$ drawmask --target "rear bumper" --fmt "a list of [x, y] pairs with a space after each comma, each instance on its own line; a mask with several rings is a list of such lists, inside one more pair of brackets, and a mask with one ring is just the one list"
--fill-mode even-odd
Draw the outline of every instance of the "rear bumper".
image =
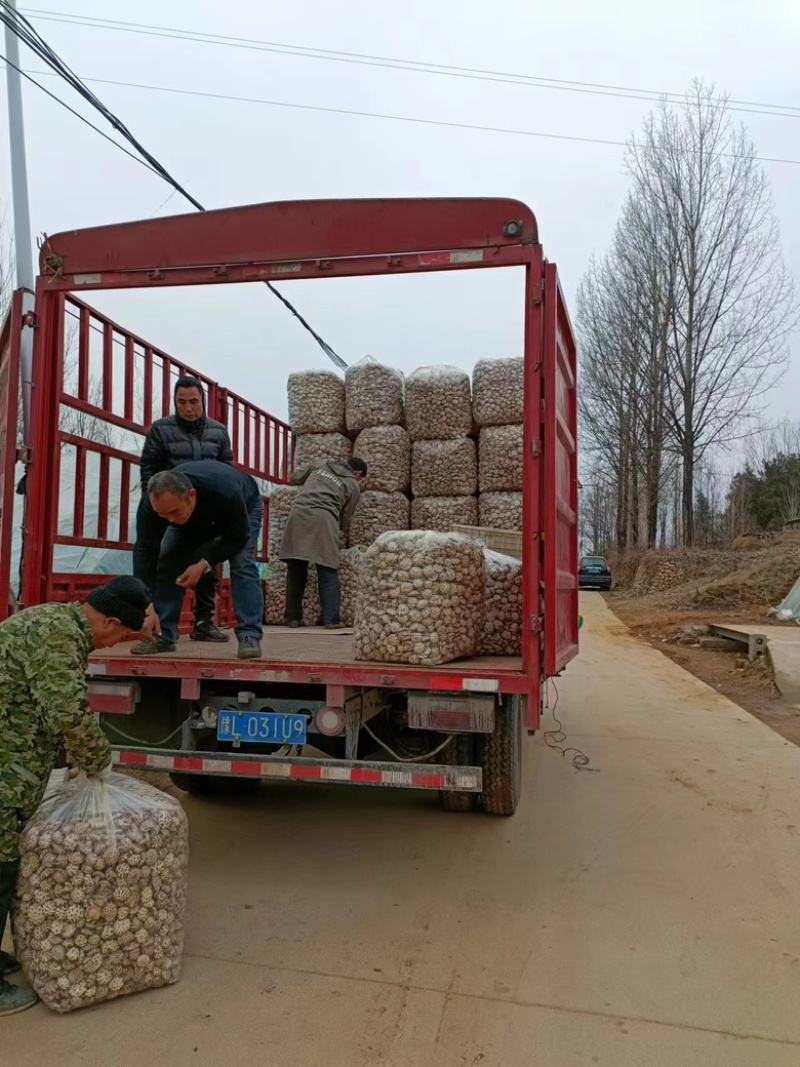
[[479, 793], [482, 789], [482, 767], [450, 766], [422, 763], [393, 764], [377, 761], [356, 761], [317, 759], [302, 757], [279, 756], [273, 757], [223, 754], [186, 751], [182, 752], [129, 747], [112, 749], [113, 766], [165, 772], [255, 778], [424, 789], [443, 789]]
[[578, 586], [579, 590], [584, 589], [588, 590], [590, 589], [604, 591], [610, 591], [612, 584], [612, 578], [579, 578]]

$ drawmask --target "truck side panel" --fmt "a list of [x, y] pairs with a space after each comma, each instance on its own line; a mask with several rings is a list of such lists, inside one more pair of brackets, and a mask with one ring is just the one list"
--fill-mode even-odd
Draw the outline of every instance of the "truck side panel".
[[549, 677], [558, 674], [578, 652], [578, 588], [577, 459], [576, 344], [554, 264], [546, 264], [544, 279], [545, 303], [544, 326], [544, 386], [543, 399], [544, 443], [543, 447], [544, 469], [542, 507], [544, 531], [545, 636], [544, 649], [544, 674]]
[[22, 290], [13, 292], [10, 308], [0, 334], [0, 621], [8, 617], [12, 597], [11, 588], [11, 562], [17, 427], [20, 393], [20, 349], [22, 325]]

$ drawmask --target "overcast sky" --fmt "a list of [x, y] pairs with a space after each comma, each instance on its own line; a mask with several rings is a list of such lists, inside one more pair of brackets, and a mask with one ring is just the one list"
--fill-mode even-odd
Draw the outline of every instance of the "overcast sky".
[[[39, 0], [43, 9], [287, 44], [678, 93], [699, 75], [737, 99], [800, 106], [800, 5], [794, 0], [674, 0], [670, 5], [572, 0], [554, 4], [508, 0], [408, 0], [402, 5], [354, 0], [305, 0], [292, 4], [245, 0], [138, 0], [136, 5], [84, 0]], [[153, 154], [208, 208], [284, 199], [377, 196], [509, 196], [526, 201], [536, 213], [546, 256], [558, 264], [573, 313], [575, 288], [591, 256], [607, 246], [626, 190], [621, 148], [185, 96], [136, 88], [91, 84]], [[623, 142], [639, 125], [650, 105], [641, 101], [544, 88], [505, 85], [191, 42], [46, 21], [19, 3], [45, 38], [81, 77], [113, 79], [323, 107], [340, 108]], [[521, 352], [521, 280], [515, 272], [477, 271], [451, 275], [286, 284], [283, 290], [349, 364], [368, 353], [407, 372], [422, 364], [451, 362], [470, 369], [477, 358]], [[260, 285], [92, 295], [92, 301], [152, 342], [283, 417], [288, 370], [328, 366], [325, 356], [283, 307]], [[33, 231], [47, 232], [181, 212], [185, 203], [159, 181], [31, 87], [24, 90]], [[800, 281], [800, 165], [767, 163], [788, 265]], [[747, 123], [761, 155], [800, 160], [800, 119], [750, 115]], [[796, 343], [791, 370], [771, 401], [774, 416], [798, 415], [800, 348]], [[7, 139], [0, 137], [0, 201], [10, 197]], [[90, 114], [62, 83], [47, 77], [43, 84]], [[31, 71], [40, 65], [28, 52], [22, 65]], [[5, 128], [5, 79], [0, 87]]]

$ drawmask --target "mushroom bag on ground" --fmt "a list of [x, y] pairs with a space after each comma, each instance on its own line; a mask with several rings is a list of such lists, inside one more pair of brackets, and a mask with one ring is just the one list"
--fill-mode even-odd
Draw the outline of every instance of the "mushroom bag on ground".
[[474, 496], [450, 496], [448, 497], [418, 497], [413, 500], [411, 506], [411, 523], [411, 529], [447, 532], [457, 525], [475, 526], [478, 520], [478, 502]]
[[472, 412], [470, 378], [468, 374], [456, 367], [449, 366], [419, 367], [406, 380], [406, 425], [412, 440], [450, 439], [466, 436], [472, 431]]
[[522, 566], [520, 560], [484, 548], [485, 598], [485, 612], [479, 646], [479, 655], [519, 656], [521, 652], [522, 605]]
[[409, 525], [409, 500], [401, 493], [385, 493], [374, 491], [366, 491], [361, 494], [349, 531], [349, 543], [351, 547], [359, 545], [368, 547], [383, 533], [394, 530], [407, 530]]
[[433, 666], [476, 654], [481, 632], [484, 598], [484, 569], [482, 548], [476, 543], [454, 534], [412, 531], [384, 533], [366, 553], [361, 570], [355, 620], [354, 650], [356, 660]]
[[395, 425], [370, 427], [359, 432], [353, 447], [353, 454], [366, 462], [369, 471], [363, 489], [389, 493], [396, 492], [404, 493], [410, 488], [411, 444], [408, 434], [404, 428]]
[[349, 460], [353, 454], [353, 443], [341, 433], [308, 433], [297, 437], [295, 447], [293, 468], [297, 470], [313, 462], [332, 460]]
[[12, 915], [14, 942], [21, 965], [44, 1004], [58, 1012], [66, 1012], [132, 993], [177, 982], [181, 973], [188, 866], [188, 826], [184, 810], [173, 797], [129, 776], [113, 773], [105, 780], [80, 776], [49, 793], [25, 828], [20, 840], [20, 868]]
[[346, 369], [345, 373], [346, 423], [348, 431], [357, 432], [375, 426], [402, 425], [404, 416], [403, 406], [404, 380], [402, 373], [381, 364], [370, 355]]
[[289, 421], [293, 433], [297, 435], [307, 434], [340, 433], [345, 430], [345, 384], [341, 377], [333, 371], [323, 370], [309, 370], [288, 375], [287, 389]]
[[412, 491], [415, 497], [468, 496], [476, 494], [478, 479], [478, 465], [475, 441], [469, 438], [446, 440], [422, 440], [414, 442], [412, 454]]
[[475, 421], [479, 427], [523, 423], [523, 386], [524, 360], [520, 358], [478, 360], [474, 367], [472, 381], [473, 409]]

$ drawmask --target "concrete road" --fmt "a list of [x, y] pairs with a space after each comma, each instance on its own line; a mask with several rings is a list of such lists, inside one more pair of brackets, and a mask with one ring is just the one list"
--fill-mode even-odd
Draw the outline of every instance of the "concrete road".
[[317, 1067], [738, 1067], [796, 1067], [800, 1062], [800, 750], [625, 631], [595, 593], [584, 598], [583, 654], [559, 685], [558, 709], [571, 743], [584, 749], [597, 773], [579, 771], [538, 737], [527, 744], [524, 798], [512, 820], [442, 814], [432, 796], [345, 787], [269, 787], [255, 803], [187, 800], [193, 843], [189, 929], [183, 980], [175, 986], [62, 1017], [41, 1008], [0, 1022], [0, 1062], [11, 1067], [143, 1067]]

